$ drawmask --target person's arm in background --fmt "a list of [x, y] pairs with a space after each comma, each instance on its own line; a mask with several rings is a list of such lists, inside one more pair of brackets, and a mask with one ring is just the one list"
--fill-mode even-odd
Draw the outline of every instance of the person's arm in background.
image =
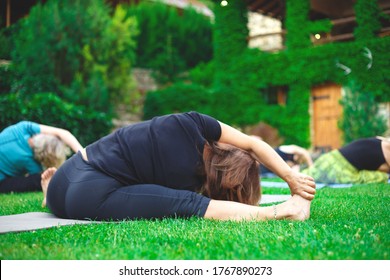
[[382, 140], [381, 145], [384, 157], [386, 162], [381, 166], [380, 165], [379, 171], [382, 171], [388, 173], [390, 176], [390, 138], [386, 138], [382, 137], [378, 139], [380, 139]]
[[311, 177], [300, 173], [291, 169], [285, 161], [276, 153], [274, 149], [265, 142], [245, 134], [237, 130], [232, 127], [220, 122], [222, 133], [219, 141], [225, 143], [230, 144], [250, 152], [254, 155], [257, 160], [263, 164], [277, 175], [288, 183], [292, 194], [297, 194], [306, 199], [311, 200], [313, 199], [316, 191], [314, 179]]
[[304, 161], [308, 166], [309, 167], [313, 165], [313, 162], [310, 153], [305, 149], [299, 146], [295, 145], [283, 145], [279, 147], [281, 151], [291, 154], [297, 155], [298, 157], [303, 158]]
[[84, 149], [83, 148], [82, 146], [73, 134], [68, 131], [68, 130], [51, 126], [50, 126], [39, 124], [40, 128], [42, 134], [47, 134], [51, 135], [56, 136], [60, 139], [67, 145], [76, 153], [80, 150]]

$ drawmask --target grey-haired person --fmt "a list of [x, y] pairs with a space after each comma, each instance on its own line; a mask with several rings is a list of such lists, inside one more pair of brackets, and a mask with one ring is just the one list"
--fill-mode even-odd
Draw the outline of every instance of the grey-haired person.
[[7, 127], [0, 132], [0, 193], [20, 192], [43, 191], [45, 196], [46, 189], [42, 189], [41, 178], [42, 172], [50, 168], [57, 168], [65, 161], [68, 154], [70, 153], [70, 149], [76, 152], [83, 148], [74, 135], [65, 129], [55, 127], [36, 123], [29, 121], [21, 121], [13, 125]]

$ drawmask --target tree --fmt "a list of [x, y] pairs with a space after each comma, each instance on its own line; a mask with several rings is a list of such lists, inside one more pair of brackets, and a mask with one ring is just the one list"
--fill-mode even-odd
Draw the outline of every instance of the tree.
[[179, 13], [176, 9], [161, 3], [152, 3], [144, 1], [139, 4], [129, 6], [128, 14], [136, 17], [140, 31], [137, 37], [136, 66], [155, 70], [156, 77], [160, 83], [171, 82], [175, 80], [179, 75], [202, 62], [208, 62], [212, 57], [212, 24], [210, 19], [203, 15], [198, 13], [193, 9], [185, 9]]
[[110, 7], [105, 4], [103, 0], [65, 0], [61, 1], [49, 0], [44, 4], [40, 3], [33, 7], [29, 15], [19, 23], [15, 37], [15, 46], [12, 57], [18, 75], [16, 85], [12, 90], [26, 94], [38, 92], [54, 92], [64, 99], [78, 104], [87, 105], [97, 110], [109, 113], [113, 99], [123, 95], [131, 82], [129, 78], [136, 45], [134, 39], [136, 33], [136, 23], [134, 19], [125, 16], [120, 5], [112, 16]]
[[366, 92], [362, 86], [353, 81], [352, 81], [346, 89], [344, 97], [341, 102], [344, 108], [343, 117], [339, 125], [344, 132], [344, 140], [346, 144], [359, 138], [370, 137], [377, 135], [382, 135], [386, 130], [386, 121], [384, 117], [379, 114], [379, 107], [373, 94]]

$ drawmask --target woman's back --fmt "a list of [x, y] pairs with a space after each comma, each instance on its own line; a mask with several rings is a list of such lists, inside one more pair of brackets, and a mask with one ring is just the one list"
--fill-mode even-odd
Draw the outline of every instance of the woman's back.
[[125, 185], [145, 183], [164, 185], [172, 188], [193, 190], [200, 187], [203, 183], [199, 173], [202, 162], [203, 147], [207, 140], [212, 141], [218, 140], [220, 136], [220, 127], [216, 119], [194, 112], [188, 113], [163, 116], [122, 128], [87, 147], [88, 160], [92, 166], [113, 177]]

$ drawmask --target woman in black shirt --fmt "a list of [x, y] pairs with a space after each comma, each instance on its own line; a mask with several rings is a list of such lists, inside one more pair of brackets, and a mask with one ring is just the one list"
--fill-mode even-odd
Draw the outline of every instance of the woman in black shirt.
[[324, 183], [334, 184], [341, 183], [387, 183], [390, 171], [390, 140], [382, 137], [372, 137], [370, 138], [365, 138], [354, 141], [347, 145], [337, 150], [332, 151], [319, 157], [310, 168], [304, 170], [301, 172], [312, 176], [317, 182]]
[[[78, 219], [114, 220], [147, 218], [182, 217], [198, 216], [213, 219], [229, 219], [233, 220], [250, 219], [287, 219], [306, 220], [310, 213], [310, 200], [314, 198], [315, 190], [315, 183], [312, 177], [293, 171], [270, 146], [208, 116], [194, 112], [162, 116], [122, 128], [96, 141], [68, 160], [53, 174], [45, 174], [45, 183], [49, 183], [47, 198], [48, 208], [58, 217]], [[258, 172], [258, 161], [267, 166], [287, 182], [293, 195], [290, 200], [273, 207], [258, 207], [261, 193]]]

